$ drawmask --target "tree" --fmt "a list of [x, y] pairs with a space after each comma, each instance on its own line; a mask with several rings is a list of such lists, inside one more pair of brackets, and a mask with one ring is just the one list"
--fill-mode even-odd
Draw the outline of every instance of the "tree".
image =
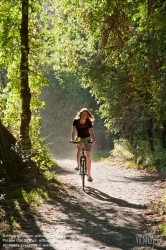
[[30, 149], [31, 147], [31, 143], [29, 133], [29, 126], [31, 118], [31, 114], [30, 105], [31, 96], [28, 79], [29, 70], [28, 65], [29, 64], [28, 59], [29, 49], [29, 45], [28, 40], [29, 42], [28, 31], [28, 17], [29, 1], [27, 0], [23, 0], [22, 3], [22, 19], [20, 32], [21, 42], [21, 57], [20, 68], [21, 88], [22, 109], [21, 117], [20, 134], [20, 142], [23, 148], [26, 149]]
[[[32, 155], [37, 154], [39, 158], [33, 161], [42, 162], [38, 159], [44, 157], [46, 151], [43, 147], [43, 141], [40, 134], [41, 122], [40, 108], [44, 107], [44, 103], [39, 98], [42, 87], [46, 85], [47, 80], [45, 79], [43, 70], [42, 68], [47, 61], [46, 55], [49, 51], [43, 48], [49, 48], [47, 40], [51, 31], [44, 27], [50, 24], [50, 18], [46, 19], [49, 9], [37, 1], [14, 1], [2, 1], [2, 5], [0, 5], [0, 20], [1, 18], [0, 27], [1, 31], [0, 36], [0, 46], [1, 50], [0, 63], [2, 70], [6, 71], [7, 85], [3, 87], [2, 94], [6, 105], [3, 105], [2, 116], [2, 121], [6, 128], [14, 135], [17, 140], [21, 142], [22, 149], [31, 149]], [[40, 151], [40, 155], [36, 153]]]
[[147, 147], [147, 153], [152, 152], [156, 152], [164, 146], [162, 142], [165, 136], [165, 103], [164, 99], [165, 89], [165, 45], [164, 41], [165, 19], [165, 9], [166, 5], [165, 1], [132, 1], [128, 0], [124, 1], [119, 0], [109, 1], [61, 1], [61, 5], [57, 5], [57, 14], [61, 28], [58, 32], [58, 46], [60, 50], [56, 50], [55, 54], [60, 64], [61, 68], [74, 71], [78, 74], [83, 86], [90, 88], [100, 106], [100, 110], [105, 121], [105, 124], [110, 131], [120, 134], [124, 138], [128, 139], [132, 146], [139, 151], [137, 155], [144, 150], [145, 140]]

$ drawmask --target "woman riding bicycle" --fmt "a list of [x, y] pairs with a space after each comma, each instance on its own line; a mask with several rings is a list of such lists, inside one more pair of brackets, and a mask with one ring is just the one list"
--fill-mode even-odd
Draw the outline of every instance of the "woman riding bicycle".
[[[87, 142], [92, 139], [92, 144], [88, 144], [90, 143], [88, 143], [84, 145], [86, 152], [86, 163], [88, 174], [88, 181], [90, 182], [94, 181], [93, 180], [91, 176], [91, 156], [90, 158], [91, 148], [93, 143], [94, 145], [95, 143], [95, 139], [94, 135], [93, 126], [94, 117], [87, 108], [84, 108], [80, 110], [76, 116], [73, 122], [71, 137], [71, 141], [74, 142], [75, 136], [75, 134], [77, 134], [77, 138], [80, 137], [82, 142]], [[80, 158], [82, 150], [82, 146], [81, 144], [77, 144], [77, 166], [75, 169], [78, 171], [80, 168]]]

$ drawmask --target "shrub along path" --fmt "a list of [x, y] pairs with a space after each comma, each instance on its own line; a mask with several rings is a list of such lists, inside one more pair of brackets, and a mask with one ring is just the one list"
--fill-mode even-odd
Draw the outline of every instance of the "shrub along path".
[[[148, 206], [161, 198], [166, 187], [165, 181], [160, 178], [155, 174], [149, 174], [141, 171], [126, 169], [123, 166], [123, 162], [114, 158], [108, 163], [92, 162], [92, 176], [94, 180], [92, 183], [86, 182], [86, 187], [85, 192], [82, 191], [81, 184], [81, 178], [78, 173], [74, 168], [76, 164], [75, 160], [69, 158], [57, 159], [58, 165], [56, 171], [60, 178], [62, 183], [62, 187], [59, 191], [58, 196], [50, 196], [42, 206], [38, 212], [34, 212], [22, 225], [22, 229], [16, 230], [15, 235], [26, 245], [16, 245], [14, 249], [35, 249], [76, 250], [95, 250], [100, 249], [111, 250], [126, 250], [161, 249], [166, 249], [166, 243], [164, 237], [161, 238], [155, 230], [154, 213]], [[11, 249], [8, 244], [1, 249]]]

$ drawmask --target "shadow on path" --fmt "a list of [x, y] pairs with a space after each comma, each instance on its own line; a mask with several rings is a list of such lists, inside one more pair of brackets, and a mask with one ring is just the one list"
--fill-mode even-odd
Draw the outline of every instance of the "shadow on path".
[[121, 207], [125, 207], [139, 209], [144, 209], [148, 207], [144, 205], [139, 205], [130, 203], [124, 200], [112, 197], [105, 193], [100, 191], [100, 190], [94, 188], [86, 187], [85, 192], [89, 195], [96, 199], [103, 201], [114, 203]]
[[[19, 250], [26, 249], [36, 249], [40, 248], [42, 249], [57, 250], [52, 247], [42, 231], [40, 227], [40, 220], [37, 224], [36, 217], [36, 213], [31, 204], [31, 207], [27, 201], [27, 196], [24, 194], [31, 192], [33, 196], [33, 190], [35, 193], [35, 189], [41, 189], [41, 193], [45, 191], [45, 187], [48, 186], [48, 181], [43, 174], [37, 173], [30, 173], [31, 180], [27, 181], [23, 178], [21, 182], [11, 182], [6, 188], [0, 187], [1, 194], [5, 194], [4, 197], [0, 199], [0, 213], [3, 217], [0, 221], [1, 228], [0, 229], [0, 233], [3, 237], [3, 244], [0, 249], [10, 250], [11, 249]], [[48, 193], [49, 197], [52, 197], [52, 192]], [[3, 225], [3, 219], [5, 222]]]
[[[133, 204], [131, 204], [122, 200], [113, 198], [102, 192], [96, 189], [93, 190], [87, 187], [85, 192], [77, 190], [74, 191], [77, 192], [76, 197], [68, 193], [68, 200], [63, 199], [59, 197], [62, 207], [63, 213], [68, 215], [68, 217], [61, 220], [61, 223], [63, 223], [71, 228], [70, 236], [71, 240], [79, 237], [80, 242], [88, 243], [91, 242], [96, 249], [100, 249], [101, 246], [105, 246], [107, 250], [108, 249], [119, 249], [128, 250], [140, 247], [139, 249], [142, 249], [140, 245], [137, 244], [137, 235], [142, 233], [145, 225], [142, 225], [142, 216], [136, 215], [135, 210], [141, 209], [144, 207]], [[161, 246], [155, 246], [155, 250], [156, 249], [160, 250], [165, 248]], [[96, 203], [93, 199], [88, 199], [88, 197], [92, 197], [96, 199]], [[133, 208], [129, 213], [127, 208]], [[149, 244], [148, 248], [143, 249], [150, 249], [151, 246]], [[115, 203], [116, 205], [111, 204]]]

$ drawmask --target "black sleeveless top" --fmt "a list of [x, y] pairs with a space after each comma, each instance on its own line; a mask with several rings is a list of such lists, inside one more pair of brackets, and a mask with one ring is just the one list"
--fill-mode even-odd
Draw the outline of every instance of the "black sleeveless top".
[[73, 126], [75, 126], [77, 131], [77, 136], [82, 138], [86, 138], [90, 136], [89, 129], [90, 128], [94, 127], [92, 126], [92, 122], [88, 120], [87, 119], [85, 124], [81, 124], [80, 121], [80, 119], [75, 119], [73, 122]]

